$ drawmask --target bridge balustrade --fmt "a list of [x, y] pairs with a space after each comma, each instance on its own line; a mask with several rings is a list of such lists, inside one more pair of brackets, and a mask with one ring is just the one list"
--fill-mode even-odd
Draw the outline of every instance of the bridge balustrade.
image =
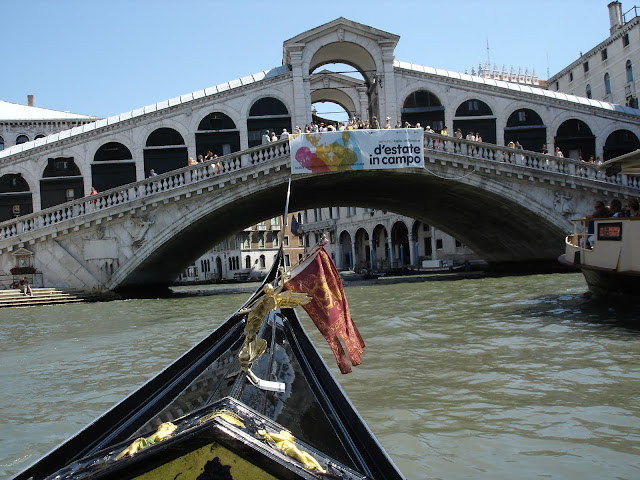
[[542, 171], [546, 171], [589, 180], [598, 181], [630, 188], [640, 188], [640, 177], [619, 174], [608, 177], [604, 172], [598, 171], [595, 164], [566, 157], [557, 157], [535, 152], [490, 144], [425, 132], [424, 145], [425, 156], [429, 150], [438, 151], [495, 162], [520, 166]]
[[0, 239], [7, 239], [67, 221], [104, 211], [106, 213], [115, 207], [124, 205], [132, 201], [143, 198], [150, 198], [185, 186], [189, 184], [195, 185], [208, 181], [215, 176], [228, 175], [246, 168], [287, 156], [289, 152], [288, 141], [281, 141], [230, 154], [216, 159], [172, 171], [93, 195], [62, 204], [11, 220], [0, 223]]
[[[287, 141], [280, 141], [223, 156], [216, 159], [179, 169], [90, 196], [0, 223], [0, 241], [64, 222], [95, 214], [104, 211], [107, 216], [112, 209], [142, 198], [152, 198], [184, 187], [190, 184], [198, 188], [199, 184], [210, 182], [213, 177], [232, 174], [251, 167], [285, 157], [289, 154], [289, 145]], [[596, 165], [574, 159], [557, 157], [534, 152], [425, 132], [423, 145], [426, 158], [431, 150], [454, 156], [458, 155], [467, 159], [477, 159], [489, 163], [501, 164], [548, 172], [626, 187], [638, 189], [640, 185], [638, 177], [618, 174], [610, 176], [596, 169]]]

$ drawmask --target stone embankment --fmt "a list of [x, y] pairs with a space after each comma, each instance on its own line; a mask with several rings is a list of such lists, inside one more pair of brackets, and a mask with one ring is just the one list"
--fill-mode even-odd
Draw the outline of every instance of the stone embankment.
[[76, 303], [88, 301], [95, 301], [99, 299], [96, 295], [78, 290], [67, 290], [51, 288], [32, 288], [33, 296], [26, 296], [17, 289], [0, 290], [0, 308], [11, 307], [18, 307], [57, 304]]

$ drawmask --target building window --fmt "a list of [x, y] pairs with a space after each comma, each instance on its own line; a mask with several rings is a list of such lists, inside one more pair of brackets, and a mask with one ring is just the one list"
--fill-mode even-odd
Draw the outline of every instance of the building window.
[[299, 236], [298, 239], [299, 246], [304, 246], [305, 244], [304, 238], [303, 236]]
[[606, 48], [601, 51], [601, 57], [602, 61], [603, 61], [607, 60], [608, 56], [607, 50]]
[[28, 136], [24, 135], [19, 135], [16, 139], [16, 145], [22, 144], [28, 142], [29, 140]]
[[263, 233], [259, 233], [258, 238], [258, 244], [259, 248], [264, 248], [265, 246], [265, 240], [264, 235]]
[[3, 150], [4, 148], [4, 139], [1, 135], [0, 137], [0, 150]]
[[629, 41], [629, 37], [628, 33], [625, 33], [622, 37], [622, 41], [623, 47], [624, 47], [628, 46], [630, 42]]
[[456, 249], [457, 248], [461, 248], [463, 246], [461, 242], [460, 241], [456, 239], [455, 242]]
[[585, 72], [586, 74], [589, 70], [589, 63], [588, 61], [583, 64], [584, 73]]
[[521, 124], [522, 123], [526, 122], [527, 118], [527, 114], [526, 110], [521, 110], [519, 111], [518, 112], [518, 120]]
[[626, 71], [626, 75], [627, 83], [629, 83], [633, 82], [634, 78], [633, 77], [633, 69], [631, 60], [627, 60], [625, 69]]
[[266, 267], [266, 260], [264, 255], [261, 255], [259, 259], [260, 270], [261, 269], [265, 269]]
[[289, 236], [287, 235], [285, 235], [283, 240], [283, 244], [286, 248], [287, 247], [289, 246]]
[[436, 249], [442, 249], [443, 247], [443, 240], [441, 239], [436, 239]]
[[555, 84], [555, 90], [558, 91], [559, 91], [559, 82], [558, 80]]
[[586, 87], [586, 97], [590, 99], [592, 98], [592, 93], [590, 84], [587, 84]]
[[573, 72], [569, 72], [569, 82], [572, 82], [573, 80]]
[[608, 72], [604, 74], [605, 93], [607, 94], [611, 94], [611, 85], [610, 76]]
[[272, 246], [275, 248], [279, 247], [279, 239], [278, 235], [273, 235], [272, 240]]
[[290, 255], [289, 254], [285, 254], [285, 265], [286, 267], [290, 267], [291, 265], [290, 259]]
[[251, 258], [248, 254], [245, 258], [245, 268], [247, 269], [251, 269]]

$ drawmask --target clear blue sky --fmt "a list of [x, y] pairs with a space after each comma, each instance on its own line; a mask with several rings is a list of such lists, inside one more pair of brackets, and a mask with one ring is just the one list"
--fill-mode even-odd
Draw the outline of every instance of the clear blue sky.
[[[0, 63], [0, 100], [26, 104], [27, 94], [35, 94], [35, 106], [103, 117], [117, 114], [281, 65], [282, 61], [282, 43], [287, 39], [341, 16], [401, 36], [396, 52], [397, 60], [462, 72], [487, 61], [487, 39], [489, 44], [491, 63], [535, 71], [542, 80], [553, 74], [608, 37], [608, 0], [502, 0], [437, 2], [432, 0], [307, 1], [199, 0], [0, 0], [0, 42], [4, 56]], [[633, 7], [633, 3], [622, 3], [623, 13]]]

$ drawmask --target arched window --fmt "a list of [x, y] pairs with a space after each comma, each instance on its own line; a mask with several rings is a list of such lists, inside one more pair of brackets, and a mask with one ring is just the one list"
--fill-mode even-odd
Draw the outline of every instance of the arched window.
[[43, 134], [37, 134], [34, 138], [34, 140], [40, 139], [41, 138], [45, 138], [45, 135]]
[[263, 269], [267, 268], [266, 267], [266, 262], [265, 255], [261, 255], [259, 259], [260, 268]]
[[611, 85], [610, 76], [608, 72], [606, 72], [604, 77], [605, 91], [606, 94], [611, 94]]
[[587, 84], [586, 87], [586, 97], [590, 99], [592, 98], [592, 92], [590, 84]]
[[250, 269], [251, 267], [251, 258], [248, 254], [245, 258], [245, 267], [246, 269]]
[[3, 150], [4, 148], [4, 139], [1, 135], [0, 137], [0, 150]]
[[633, 69], [631, 60], [627, 60], [625, 70], [626, 68], [626, 73], [627, 83], [633, 82], [634, 78], [633, 77]]
[[19, 135], [16, 139], [16, 145], [22, 144], [25, 143], [29, 141], [29, 137], [26, 135]]

